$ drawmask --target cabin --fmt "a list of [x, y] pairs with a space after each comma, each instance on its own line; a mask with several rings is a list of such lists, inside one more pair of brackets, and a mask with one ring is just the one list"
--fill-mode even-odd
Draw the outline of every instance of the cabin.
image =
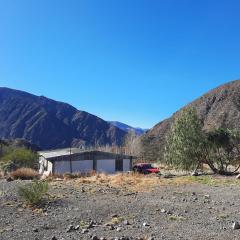
[[47, 151], [42, 151], [38, 152], [39, 156], [39, 170], [40, 174], [44, 175], [55, 174], [74, 173], [85, 174], [94, 171], [101, 173], [113, 174], [117, 172], [127, 172], [132, 170], [133, 157], [128, 155], [111, 153], [110, 152], [94, 151], [82, 151], [81, 149], [73, 148], [66, 149], [62, 149]]

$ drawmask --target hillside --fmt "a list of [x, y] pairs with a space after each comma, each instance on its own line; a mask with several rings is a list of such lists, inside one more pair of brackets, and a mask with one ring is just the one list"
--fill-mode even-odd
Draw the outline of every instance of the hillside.
[[[215, 128], [222, 127], [235, 128], [240, 129], [240, 80], [236, 80], [220, 86], [210, 91], [186, 106], [192, 106], [196, 108], [199, 117], [203, 124], [205, 130], [209, 130]], [[161, 159], [163, 155], [166, 135], [169, 131], [171, 124], [181, 109], [179, 111], [173, 114], [173, 116], [159, 123], [144, 135], [142, 139], [144, 146], [144, 156], [149, 160], [154, 160]]]
[[37, 96], [24, 92], [7, 88], [0, 88], [0, 138], [10, 139], [23, 138], [38, 146], [43, 149], [68, 147], [72, 144], [73, 146], [78, 147], [85, 145], [119, 145], [123, 142], [124, 136], [127, 134], [122, 130], [95, 116], [84, 111], [80, 111], [68, 104], [52, 100], [42, 96]]
[[109, 123], [119, 128], [128, 133], [128, 132], [133, 131], [137, 134], [135, 135], [139, 135], [139, 136], [144, 134], [147, 130], [147, 129], [138, 128], [130, 126], [126, 124], [116, 121], [109, 121]]

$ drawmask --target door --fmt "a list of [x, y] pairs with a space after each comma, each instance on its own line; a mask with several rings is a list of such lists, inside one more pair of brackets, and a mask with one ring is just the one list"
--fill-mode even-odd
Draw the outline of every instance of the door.
[[116, 172], [122, 172], [123, 170], [123, 159], [116, 159]]

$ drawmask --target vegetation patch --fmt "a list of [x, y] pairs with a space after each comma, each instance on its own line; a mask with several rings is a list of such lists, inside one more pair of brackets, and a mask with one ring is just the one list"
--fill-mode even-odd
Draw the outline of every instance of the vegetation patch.
[[32, 206], [37, 205], [42, 202], [43, 198], [47, 193], [49, 188], [48, 183], [49, 182], [41, 181], [33, 181], [33, 182], [24, 186], [19, 187], [18, 191], [19, 195], [25, 203], [26, 203]]
[[[161, 184], [166, 185], [177, 185], [196, 184], [201, 184], [211, 186], [225, 186], [236, 185], [240, 185], [240, 180], [238, 180], [232, 177], [226, 177], [214, 175], [208, 176], [210, 175], [207, 175], [203, 176], [183, 176], [177, 177], [170, 179], [163, 179], [161, 180]], [[210, 198], [207, 196], [205, 196], [205, 198]]]
[[171, 221], [183, 221], [187, 219], [181, 216], [172, 215], [171, 217], [170, 215], [168, 219]]
[[0, 160], [0, 169], [5, 172], [11, 172], [16, 170], [19, 168], [28, 168], [37, 169], [38, 167], [38, 154], [29, 149], [16, 147], [10, 146], [5, 146], [2, 151], [1, 149]]

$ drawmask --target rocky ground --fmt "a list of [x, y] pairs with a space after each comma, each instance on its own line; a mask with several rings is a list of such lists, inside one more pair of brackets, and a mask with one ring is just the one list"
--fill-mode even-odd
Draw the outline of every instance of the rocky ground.
[[0, 240], [12, 239], [37, 240], [47, 239], [51, 240], [84, 239], [160, 239], [168, 240], [179, 239], [209, 239], [240, 239], [240, 230], [233, 230], [233, 221], [240, 221], [240, 186], [236, 184], [206, 184], [194, 182], [167, 184], [160, 184], [148, 191], [133, 191], [133, 189], [113, 187], [108, 184], [97, 184], [86, 182], [79, 182], [75, 180], [65, 181], [54, 181], [50, 183], [50, 195], [43, 205], [35, 209], [24, 206], [17, 194], [17, 186], [26, 184], [26, 181], [12, 181], [0, 180]]

